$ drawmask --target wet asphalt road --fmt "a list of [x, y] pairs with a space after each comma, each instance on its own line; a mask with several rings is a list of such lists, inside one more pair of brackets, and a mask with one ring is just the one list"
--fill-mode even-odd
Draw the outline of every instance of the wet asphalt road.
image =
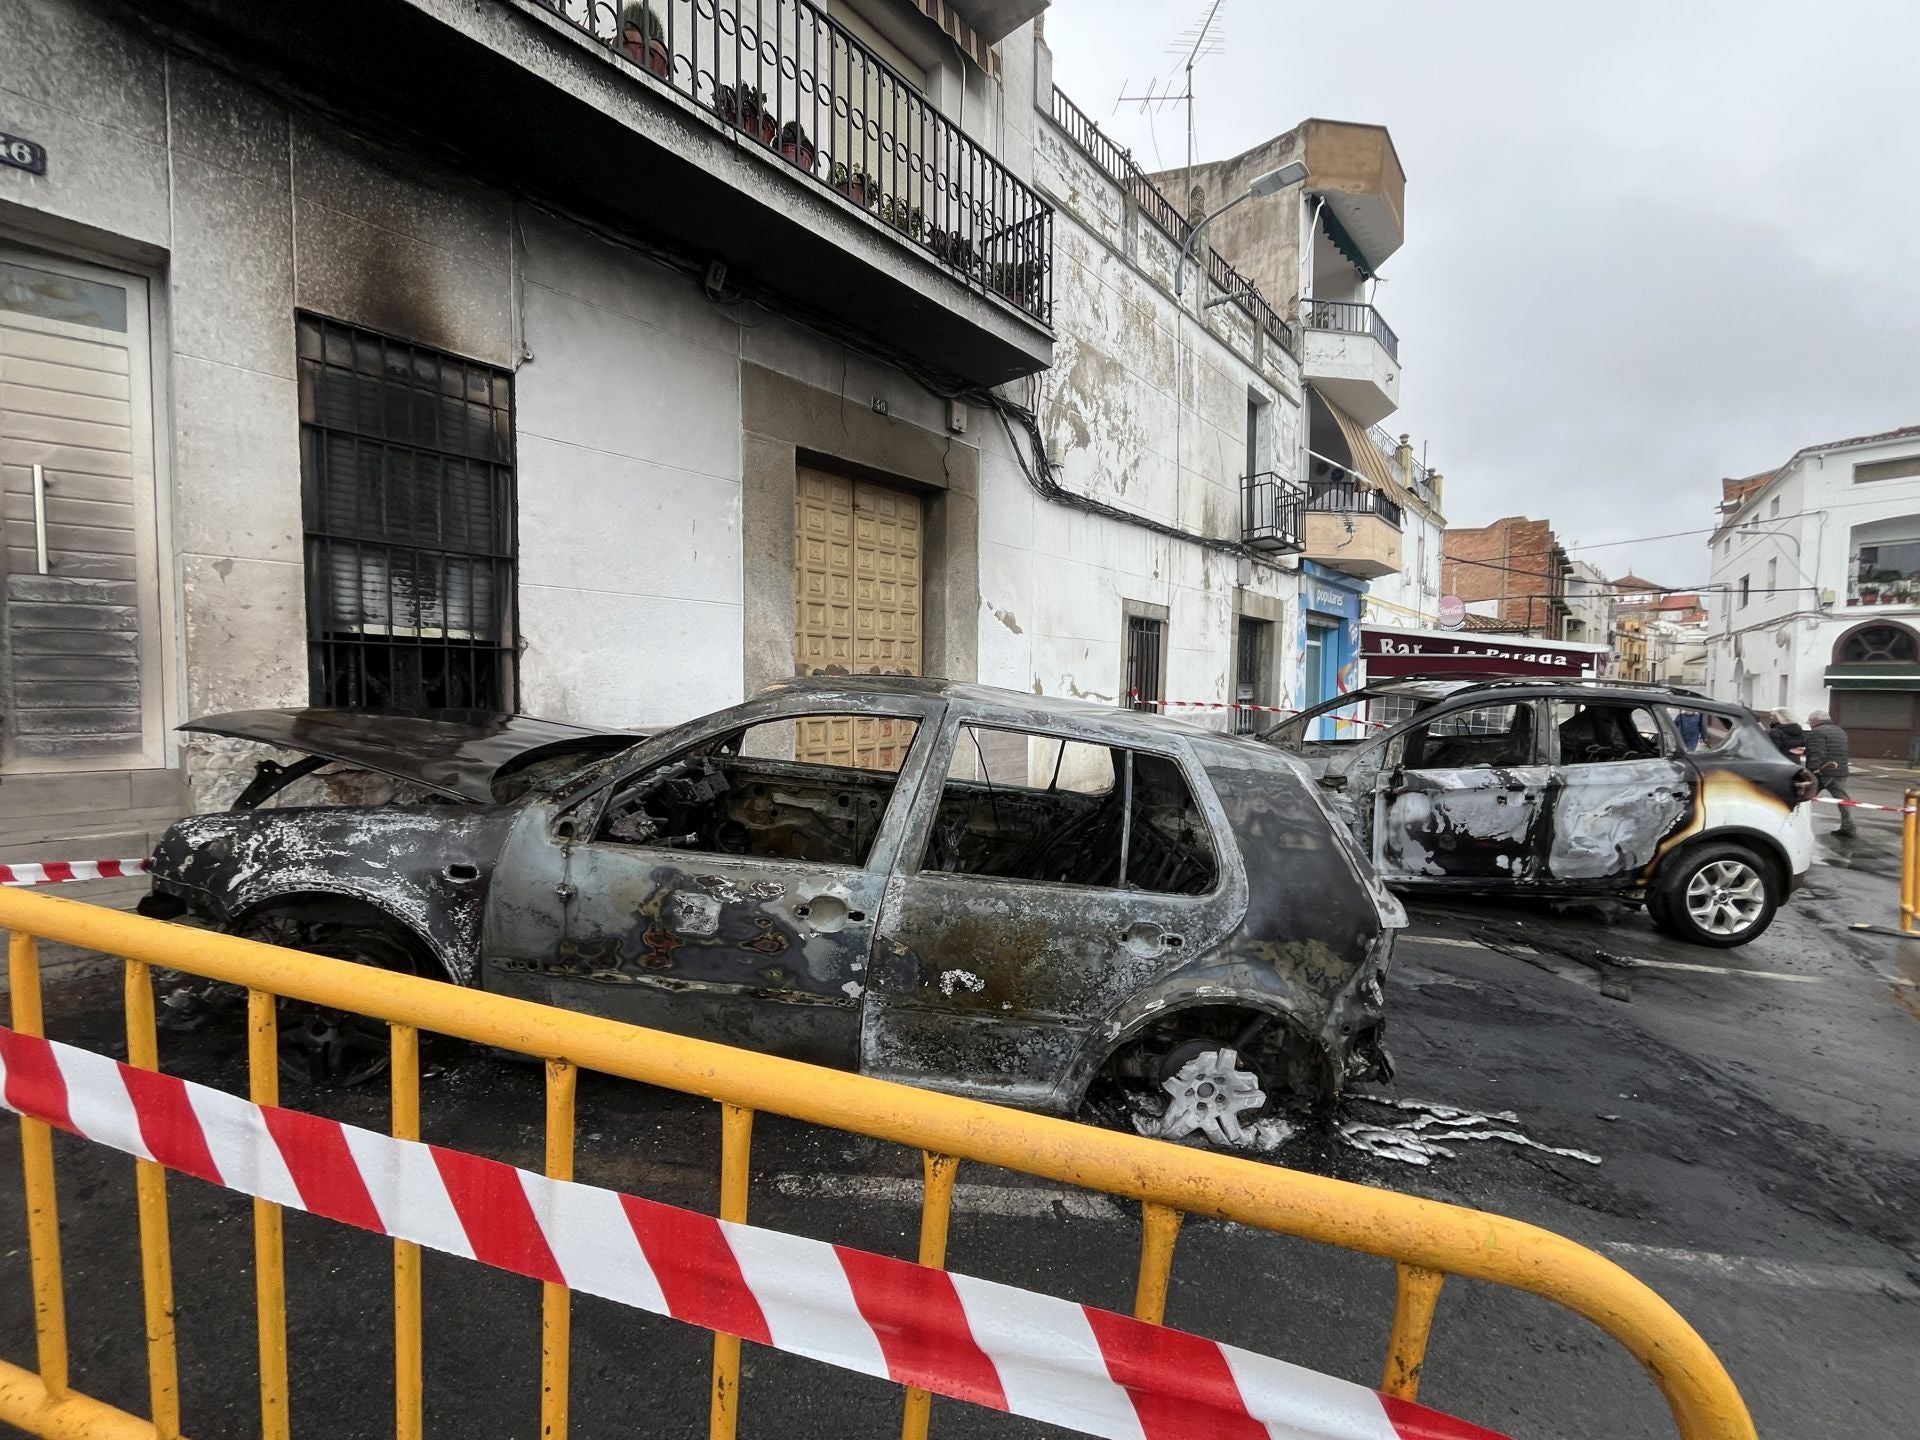
[[[1914, 1435], [1911, 1373], [1920, 1345], [1920, 965], [1897, 941], [1848, 933], [1849, 922], [1893, 920], [1896, 843], [1891, 819], [1862, 816], [1863, 838], [1844, 848], [1825, 840], [1811, 886], [1759, 943], [1730, 953], [1689, 948], [1659, 938], [1643, 918], [1520, 906], [1417, 905], [1389, 987], [1398, 1097], [1518, 1114], [1522, 1131], [1543, 1144], [1592, 1152], [1599, 1164], [1497, 1141], [1465, 1144], [1425, 1168], [1302, 1139], [1280, 1151], [1281, 1162], [1521, 1217], [1605, 1250], [1665, 1293], [1719, 1351], [1748, 1398], [1763, 1437], [1860, 1440]], [[1542, 1302], [1457, 1280], [1443, 1294], [1422, 1399], [1518, 1437], [1612, 1440], [1672, 1434], [1655, 1390], [1635, 1365], [1592, 1327]], [[1377, 1379], [1392, 1303], [1390, 1265], [1213, 1222], [1188, 1222], [1177, 1253], [1169, 1322], [1357, 1380]], [[391, 1433], [389, 1261], [384, 1242], [299, 1215], [287, 1216], [294, 1433], [337, 1438]], [[448, 1437], [537, 1436], [539, 1298], [535, 1284], [430, 1255], [426, 1259], [428, 1433]], [[954, 1268], [1123, 1310], [1129, 1307], [1138, 1222], [1122, 1209], [1000, 1172], [964, 1170], [950, 1259]], [[187, 1432], [201, 1439], [256, 1434], [248, 1202], [194, 1180], [171, 1180]], [[139, 1411], [145, 1384], [130, 1162], [61, 1137], [57, 1143], [77, 1385]], [[752, 1205], [757, 1222], [909, 1257], [915, 1249], [917, 1154], [763, 1116], [756, 1133]], [[705, 1435], [708, 1338], [667, 1321], [576, 1299], [573, 1398], [576, 1437]], [[585, 1076], [581, 1093], [581, 1178], [709, 1210], [716, 1201], [717, 1116], [707, 1103]], [[538, 1070], [449, 1047], [424, 1093], [428, 1138], [537, 1167], [542, 1147]], [[897, 1433], [898, 1391], [748, 1346], [742, 1436], [882, 1436]], [[9, 1125], [0, 1184], [0, 1356], [26, 1363], [33, 1354], [16, 1149]], [[72, 985], [49, 1004], [54, 1035], [117, 1053], [117, 985]], [[169, 1040], [165, 1061], [178, 1074], [241, 1088], [236, 1036]], [[935, 1401], [935, 1437], [1050, 1436], [1048, 1428]], [[286, 1097], [353, 1122], [385, 1126], [384, 1095], [377, 1092]], [[1391, 1122], [1393, 1112], [1371, 1106], [1354, 1117]]]

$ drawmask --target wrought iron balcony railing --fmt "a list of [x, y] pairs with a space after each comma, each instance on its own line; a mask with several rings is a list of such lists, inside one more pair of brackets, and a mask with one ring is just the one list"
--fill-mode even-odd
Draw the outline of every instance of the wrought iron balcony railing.
[[[1129, 152], [1116, 144], [1057, 87], [1052, 92], [1052, 117], [1071, 141], [1099, 169], [1129, 194], [1144, 216], [1178, 246], [1185, 246], [1192, 225], [1169, 197], [1133, 162]], [[1235, 269], [1217, 250], [1203, 244], [1205, 270], [1213, 282], [1290, 354], [1299, 353], [1293, 328], [1270, 305], [1250, 279]]]
[[1305, 548], [1304, 519], [1307, 493], [1304, 487], [1271, 471], [1265, 471], [1242, 477], [1243, 521], [1243, 542], [1252, 548], [1273, 553], [1299, 552]]
[[1305, 320], [1307, 328], [1373, 336], [1397, 363], [1398, 357], [1398, 338], [1373, 306], [1361, 302], [1324, 300], [1315, 298], [1305, 301]]
[[935, 107], [912, 83], [809, 0], [654, 0], [623, 5], [606, 0], [536, 0], [542, 7], [609, 48], [637, 71], [691, 99], [750, 142], [778, 154], [800, 177], [870, 213], [961, 278], [1049, 324], [1052, 312], [1052, 207]]
[[1307, 511], [1315, 513], [1363, 514], [1377, 515], [1397, 529], [1403, 525], [1403, 511], [1399, 504], [1380, 491], [1350, 478], [1312, 478], [1307, 481]]

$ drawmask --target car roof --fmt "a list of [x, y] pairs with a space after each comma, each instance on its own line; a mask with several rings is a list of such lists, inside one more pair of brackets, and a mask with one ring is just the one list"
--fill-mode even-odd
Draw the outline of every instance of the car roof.
[[899, 695], [950, 701], [985, 713], [998, 712], [1008, 724], [1095, 721], [1107, 726], [1117, 722], [1192, 741], [1243, 742], [1262, 755], [1272, 752], [1249, 737], [1226, 734], [1191, 721], [1104, 702], [1039, 694], [935, 677], [874, 674], [801, 676], [772, 682], [758, 693], [763, 696], [816, 693], [823, 697], [853, 695]]
[[1497, 692], [1515, 699], [1563, 697], [1572, 694], [1585, 698], [1641, 702], [1652, 701], [1731, 715], [1752, 714], [1748, 708], [1737, 703], [1716, 700], [1700, 692], [1681, 687], [1650, 683], [1579, 678], [1499, 676], [1468, 678], [1457, 674], [1397, 677], [1368, 684], [1352, 694], [1354, 699], [1373, 694], [1412, 694], [1434, 699], [1453, 698], [1470, 693]]

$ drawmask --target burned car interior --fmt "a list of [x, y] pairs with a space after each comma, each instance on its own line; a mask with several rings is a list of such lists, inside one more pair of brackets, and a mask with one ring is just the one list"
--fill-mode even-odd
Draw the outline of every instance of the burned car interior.
[[1162, 756], [1132, 750], [965, 725], [960, 730], [921, 869], [1069, 885], [1112, 886], [1178, 894], [1205, 894], [1214, 887], [1217, 873], [1203, 818], [1178, 765]]
[[[715, 737], [633, 779], [612, 793], [601, 821], [600, 836], [612, 842], [724, 854], [852, 865], [864, 865], [895, 790], [898, 770], [919, 728], [909, 718], [825, 716], [747, 726]], [[827, 754], [829, 763], [757, 753], [777, 749], [777, 754]], [[854, 764], [830, 763], [834, 759], [852, 759]]]

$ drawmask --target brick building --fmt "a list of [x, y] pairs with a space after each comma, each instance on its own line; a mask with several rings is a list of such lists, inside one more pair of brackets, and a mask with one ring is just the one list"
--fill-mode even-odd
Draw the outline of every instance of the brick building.
[[1495, 619], [1503, 631], [1538, 635], [1550, 639], [1564, 639], [1570, 611], [1566, 592], [1571, 565], [1549, 522], [1512, 515], [1480, 528], [1446, 530], [1444, 537], [1443, 591], [1465, 600], [1469, 614]]

